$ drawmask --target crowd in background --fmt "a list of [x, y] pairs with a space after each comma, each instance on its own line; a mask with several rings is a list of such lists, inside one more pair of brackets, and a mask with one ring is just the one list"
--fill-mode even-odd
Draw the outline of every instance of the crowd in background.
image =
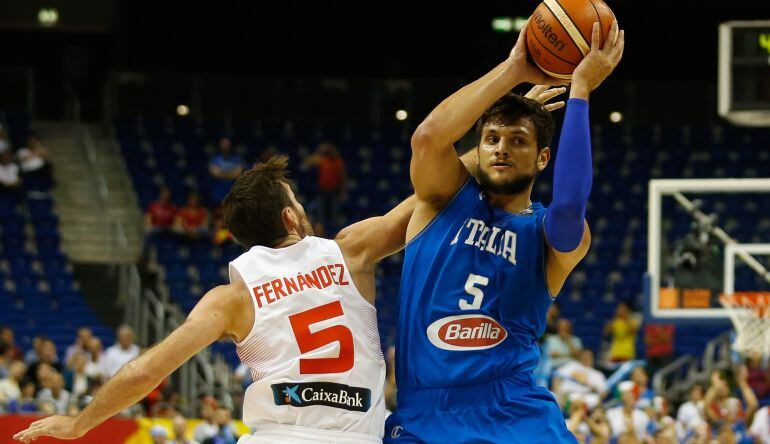
[[45, 192], [53, 186], [53, 168], [49, 157], [49, 153], [35, 133], [29, 133], [25, 145], [14, 149], [5, 130], [0, 127], [0, 197], [16, 202], [20, 201], [24, 192]]
[[[628, 304], [620, 302], [614, 316], [604, 327], [604, 339], [600, 356], [596, 357], [593, 350], [584, 348], [581, 339], [572, 334], [571, 322], [559, 316], [559, 304], [553, 304], [548, 316], [548, 330], [541, 343], [541, 364], [537, 372], [540, 382], [551, 390], [564, 413], [568, 427], [582, 443], [690, 443], [770, 443], [770, 419], [767, 406], [760, 407], [758, 399], [767, 396], [770, 371], [769, 361], [756, 354], [743, 358], [734, 354], [731, 368], [711, 371], [709, 381], [693, 381], [686, 400], [668, 399], [665, 393], [656, 393], [652, 388], [650, 375], [672, 360], [673, 350], [673, 325], [648, 325], [642, 330], [640, 321]], [[643, 330], [645, 355], [641, 356], [636, 349], [638, 336]]]
[[[101, 340], [93, 334], [90, 328], [82, 327], [78, 330], [76, 340], [61, 354], [52, 340], [43, 336], [35, 337], [29, 350], [22, 350], [16, 343], [13, 329], [0, 326], [0, 413], [31, 414], [76, 414], [88, 404], [102, 384], [128, 362], [144, 352], [134, 341], [134, 332], [129, 326], [122, 326], [117, 329], [115, 344], [104, 349]], [[212, 396], [206, 396], [199, 400], [199, 418], [203, 420], [193, 431], [191, 437], [185, 437], [186, 419], [181, 413], [183, 400], [170, 382], [165, 380], [139, 403], [123, 412], [121, 416], [134, 418], [143, 417], [166, 418], [173, 421], [176, 434], [173, 440], [162, 427], [153, 428], [151, 432], [155, 443], [180, 444], [235, 444], [238, 438], [232, 418], [231, 410], [222, 406]]]
[[[207, 241], [217, 245], [233, 241], [231, 235], [225, 226], [220, 204], [229, 191], [237, 177], [248, 167], [240, 156], [234, 153], [231, 140], [225, 137], [219, 140], [216, 153], [209, 161], [210, 185], [204, 197], [197, 191], [192, 191], [186, 196], [184, 205], [178, 206], [175, 202], [176, 197], [168, 187], [162, 187], [157, 200], [151, 203], [146, 210], [144, 220], [145, 231], [148, 236], [173, 235], [190, 242]], [[317, 177], [317, 197], [309, 206], [315, 220], [334, 223], [339, 220], [341, 213], [340, 205], [346, 198], [346, 173], [344, 161], [333, 144], [326, 142], [320, 144], [317, 150], [305, 157], [300, 167], [303, 171], [315, 170]], [[314, 228], [319, 235], [329, 230], [322, 224], [316, 224]], [[274, 152], [268, 149], [260, 155], [260, 160], [265, 160]]]

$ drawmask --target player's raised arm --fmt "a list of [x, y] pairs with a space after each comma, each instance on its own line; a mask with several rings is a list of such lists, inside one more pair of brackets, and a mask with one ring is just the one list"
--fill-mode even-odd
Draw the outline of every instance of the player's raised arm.
[[584, 217], [593, 179], [588, 102], [589, 94], [607, 78], [620, 61], [624, 47], [624, 32], [619, 30], [615, 21], [603, 48], [600, 45], [600, 27], [596, 23], [593, 28], [591, 50], [573, 73], [571, 89], [554, 169], [553, 200], [547, 211], [544, 230], [546, 239], [550, 247], [547, 262], [548, 285], [554, 294], [558, 293], [568, 275], [585, 255], [590, 244], [590, 234]]
[[141, 400], [175, 370], [195, 354], [223, 336], [236, 334], [236, 329], [243, 330], [242, 326], [236, 325], [237, 316], [252, 306], [245, 287], [239, 289], [239, 285], [228, 285], [214, 288], [205, 295], [192, 311], [185, 322], [165, 339], [145, 353], [127, 364], [99, 390], [89, 405], [76, 416], [52, 416], [32, 423], [29, 428], [16, 434], [13, 438], [27, 443], [41, 436], [49, 436], [65, 439], [75, 439], [82, 436], [102, 422]]
[[525, 26], [508, 58], [482, 77], [461, 89], [439, 104], [418, 127], [411, 140], [413, 154], [410, 169], [411, 177], [418, 200], [441, 206], [453, 195], [469, 175], [456, 155], [453, 144], [469, 130], [488, 107], [520, 83], [547, 84], [556, 84], [564, 82], [548, 77], [527, 61]]
[[341, 230], [335, 239], [338, 243], [347, 257], [355, 257], [367, 266], [373, 266], [382, 259], [399, 251], [404, 247], [407, 227], [415, 207], [416, 197], [411, 196], [384, 215], [370, 218], [351, 225]]

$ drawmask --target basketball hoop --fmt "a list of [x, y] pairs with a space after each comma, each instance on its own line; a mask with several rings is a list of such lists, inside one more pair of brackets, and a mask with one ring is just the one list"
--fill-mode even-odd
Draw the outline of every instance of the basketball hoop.
[[735, 328], [736, 338], [732, 348], [741, 354], [756, 353], [764, 357], [770, 356], [770, 293], [762, 292], [741, 292], [743, 293], [723, 294], [720, 298], [720, 302], [727, 312]]

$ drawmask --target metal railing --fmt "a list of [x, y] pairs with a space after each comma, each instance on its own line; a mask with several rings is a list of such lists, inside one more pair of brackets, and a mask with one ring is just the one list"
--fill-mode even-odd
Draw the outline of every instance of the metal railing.
[[653, 390], [657, 393], [665, 393], [669, 399], [680, 399], [684, 397], [693, 383], [698, 382], [705, 383], [709, 378], [710, 373], [714, 370], [724, 370], [731, 366], [730, 330], [717, 336], [708, 342], [700, 360], [692, 355], [684, 355], [664, 367], [653, 375], [652, 384]]
[[[147, 346], [160, 342], [185, 321], [185, 317], [179, 307], [170, 303], [167, 291], [161, 287], [154, 291], [144, 286], [138, 267], [134, 262], [126, 262], [121, 252], [128, 250], [129, 243], [124, 224], [119, 217], [109, 217], [108, 222], [112, 228], [111, 244], [112, 270], [118, 282], [118, 302], [124, 306], [124, 322], [133, 327], [137, 334], [138, 343]], [[194, 403], [202, 394], [214, 395], [227, 406], [233, 408], [233, 403], [230, 390], [233, 385], [233, 372], [222, 356], [213, 353], [207, 348], [194, 356], [170, 377], [180, 389], [180, 393], [187, 402], [187, 414], [195, 415]], [[110, 201], [110, 191], [107, 181], [97, 166], [98, 153], [87, 124], [78, 123], [78, 135], [85, 154], [90, 172], [97, 182], [97, 204], [101, 213], [106, 216]]]
[[[130, 281], [127, 286], [129, 291], [126, 303], [126, 322], [135, 328], [139, 342], [148, 346], [161, 341], [186, 320], [179, 307], [165, 301], [163, 296], [148, 288], [142, 289], [132, 284], [140, 281], [136, 266], [131, 265], [128, 276]], [[178, 369], [171, 377], [173, 382], [178, 386], [183, 399], [187, 401], [187, 414], [195, 414], [194, 402], [205, 394], [213, 395], [226, 406], [233, 408], [231, 389], [234, 384], [233, 371], [221, 355], [213, 353], [209, 347], [195, 355]]]

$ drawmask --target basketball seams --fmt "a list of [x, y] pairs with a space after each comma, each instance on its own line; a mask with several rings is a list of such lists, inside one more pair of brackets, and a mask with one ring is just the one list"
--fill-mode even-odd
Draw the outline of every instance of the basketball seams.
[[556, 19], [575, 45], [584, 58], [590, 50], [589, 40], [586, 40], [584, 36], [575, 22], [569, 15], [566, 9], [560, 4], [558, 0], [544, 0], [543, 3]]
[[[591, 37], [583, 34], [583, 30], [578, 26], [576, 21], [572, 18], [567, 8], [562, 4], [560, 0], [554, 0], [561, 8], [577, 30], [589, 46], [590, 47]], [[590, 0], [589, 1], [593, 7], [593, 2]], [[594, 5], [594, 9], [596, 9], [595, 7]], [[598, 16], [598, 11], [597, 14]]]
[[577, 66], [577, 63], [572, 62], [562, 58], [549, 49], [547, 45], [542, 42], [538, 37], [536, 32], [535, 32], [530, 29], [532, 35], [539, 44], [541, 48], [547, 52], [551, 55], [563, 62], [568, 64], [572, 66]]
[[602, 21], [601, 15], [598, 10], [598, 9], [593, 1], [594, 0], [588, 0], [591, 5], [593, 8], [597, 16], [599, 24], [600, 24], [600, 47], [602, 47], [604, 42], [603, 43], [604, 37], [604, 29]]

